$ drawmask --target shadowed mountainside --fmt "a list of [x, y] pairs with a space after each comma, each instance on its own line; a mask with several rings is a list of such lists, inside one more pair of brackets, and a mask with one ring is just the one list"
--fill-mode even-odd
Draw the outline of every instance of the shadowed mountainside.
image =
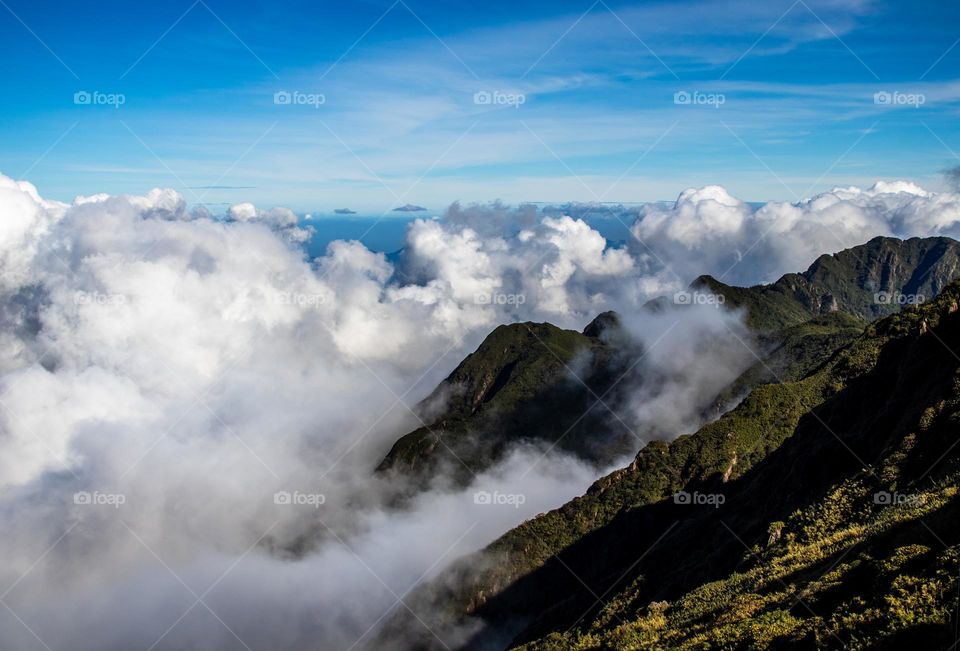
[[960, 243], [946, 237], [900, 239], [885, 237], [877, 237], [862, 245], [833, 254], [820, 256], [805, 272], [786, 274], [772, 284], [743, 288], [729, 286], [709, 276], [701, 276], [692, 283], [691, 288], [724, 295], [727, 307], [743, 307], [747, 313], [747, 324], [758, 331], [771, 331], [798, 324], [812, 317], [833, 312], [844, 312], [868, 321], [895, 313], [907, 302], [930, 300], [960, 274]]
[[[378, 473], [401, 473], [423, 485], [438, 474], [441, 464], [454, 483], [465, 484], [473, 475], [493, 465], [514, 444], [540, 440], [601, 467], [636, 449], [648, 432], [634, 432], [616, 414], [621, 392], [613, 390], [628, 369], [641, 373], [632, 363], [644, 354], [641, 346], [629, 340], [615, 313], [607, 312], [597, 317], [580, 333], [546, 324], [518, 323], [498, 327], [416, 408], [423, 426], [398, 439], [377, 468]], [[759, 383], [799, 377], [822, 363], [835, 349], [858, 335], [867, 321], [898, 311], [903, 296], [933, 297], [960, 272], [960, 244], [947, 238], [898, 240], [878, 237], [863, 245], [817, 259], [805, 273], [786, 275], [772, 284], [743, 288], [731, 287], [704, 275], [692, 283], [691, 290], [723, 294], [726, 309], [744, 309], [746, 322], [757, 334], [757, 362], [714, 401], [714, 418]], [[668, 309], [666, 297], [648, 303], [649, 310]]]
[[[625, 370], [626, 355], [621, 354], [629, 344], [606, 335], [619, 328], [616, 316], [609, 312], [598, 317], [581, 333], [546, 324], [522, 323], [499, 326], [455, 369], [419, 407], [425, 424], [398, 440], [378, 468], [378, 472], [397, 471], [426, 477], [445, 461], [460, 482], [493, 464], [512, 443], [541, 439], [556, 443], [559, 448], [600, 464], [638, 445], [628, 430], [616, 421], [597, 401]], [[431, 416], [431, 405], [442, 404], [441, 412]]]
[[[728, 648], [896, 648], [905, 642], [946, 649], [955, 624], [959, 527], [955, 500], [960, 414], [960, 320], [960, 286], [953, 284], [933, 303], [907, 307], [862, 329], [861, 319], [832, 310], [777, 331], [778, 344], [741, 378], [739, 390], [753, 389], [735, 409], [691, 435], [645, 445], [631, 465], [597, 481], [583, 496], [515, 528], [476, 555], [461, 561], [407, 601], [441, 637], [455, 625], [484, 623], [484, 629], [468, 646], [479, 648], [525, 644], [527, 649]], [[878, 270], [882, 278], [898, 278], [918, 293], [936, 291], [956, 249], [937, 240], [908, 240], [915, 272], [904, 272], [902, 258], [889, 255], [890, 240], [877, 239], [867, 245], [888, 268]], [[407, 636], [417, 648], [434, 648], [438, 642], [419, 623], [398, 615], [386, 626], [386, 637]], [[785, 294], [762, 285], [729, 302], [757, 311]], [[872, 317], [876, 310], [862, 302], [862, 293], [836, 291], [852, 308]], [[820, 259], [809, 271], [839, 287], [831, 260]], [[876, 275], [872, 270], [857, 281], [869, 285]], [[930, 258], [931, 241], [942, 253]]]

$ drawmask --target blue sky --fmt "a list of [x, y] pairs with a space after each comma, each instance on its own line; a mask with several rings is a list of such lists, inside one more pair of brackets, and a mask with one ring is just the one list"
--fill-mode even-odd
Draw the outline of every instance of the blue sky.
[[685, 187], [719, 183], [746, 200], [795, 199], [831, 187], [900, 177], [943, 190], [942, 170], [960, 163], [960, 4], [937, 1], [796, 0], [646, 3], [592, 2], [302, 2], [266, 3], [214, 0], [155, 3], [1, 0], [0, 38], [6, 61], [0, 117], [0, 173], [29, 180], [47, 197], [69, 200], [79, 193], [140, 193], [157, 186], [177, 188], [190, 203], [208, 202], [215, 211], [239, 200], [320, 213], [344, 207], [372, 214], [411, 202], [438, 213], [452, 201], [640, 201], [674, 198]]

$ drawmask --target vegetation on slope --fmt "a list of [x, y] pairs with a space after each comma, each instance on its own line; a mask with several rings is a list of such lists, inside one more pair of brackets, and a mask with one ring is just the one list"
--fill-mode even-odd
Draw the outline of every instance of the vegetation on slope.
[[[585, 547], [582, 540], [558, 553], [566, 569], [590, 586], [572, 611], [562, 600], [542, 609], [518, 638], [528, 649], [899, 648], [906, 644], [927, 648], [946, 648], [955, 641], [960, 530], [956, 492], [960, 406], [960, 358], [950, 351], [960, 347], [960, 287], [953, 285], [936, 303], [880, 321], [815, 377], [832, 395], [801, 419], [790, 438], [738, 476], [687, 483], [684, 488], [725, 496], [719, 508], [675, 504], [670, 498], [621, 513]], [[582, 555], [601, 553], [615, 544], [637, 550], [633, 543], [651, 541], [652, 531], [667, 531], [633, 568], [626, 564], [629, 553], [618, 563], [598, 563]], [[620, 581], [606, 580], [596, 572], [622, 569]], [[600, 610], [589, 606], [605, 593], [610, 595]], [[589, 615], [578, 622], [572, 613], [584, 605]], [[537, 581], [554, 581], [543, 570]]]
[[[793, 567], [786, 584], [811, 589], [824, 558], [836, 562], [832, 540], [863, 536], [864, 554], [882, 542], [882, 509], [864, 510], [865, 490], [909, 490], [948, 510], [949, 476], [943, 473], [955, 459], [951, 445], [956, 439], [957, 358], [943, 347], [960, 348], [960, 315], [955, 314], [960, 291], [954, 284], [934, 303], [914, 308], [869, 326], [864, 334], [804, 377], [756, 388], [738, 408], [693, 435], [645, 447], [630, 466], [598, 481], [586, 495], [512, 530], [475, 558], [458, 565], [439, 582], [417, 595], [417, 612], [470, 613], [493, 625], [485, 634], [507, 635], [537, 648], [715, 648], [754, 635], [744, 647], [763, 646], [770, 639], [807, 645], [824, 643], [820, 622], [828, 613], [804, 614], [793, 607], [781, 613], [771, 582], [783, 577], [776, 553], [797, 554], [809, 565]], [[856, 608], [878, 609], [882, 603], [903, 611], [911, 598], [901, 580], [885, 591], [872, 584], [851, 584], [846, 613], [845, 643], [925, 634], [908, 622], [872, 613], [859, 624]], [[916, 591], [938, 594], [930, 612], [945, 613], [944, 588], [933, 575], [915, 576]], [[724, 496], [721, 508], [676, 503], [672, 497], [679, 492]], [[743, 603], [731, 614], [722, 601], [740, 582]], [[698, 606], [716, 608], [696, 618], [686, 605], [711, 596], [722, 600]], [[878, 550], [869, 562], [895, 563]], [[924, 472], [949, 451], [935, 472]], [[727, 635], [703, 643], [702, 635]], [[748, 583], [762, 574], [767, 584]], [[930, 547], [929, 539], [907, 543]], [[830, 496], [849, 495], [842, 504]], [[750, 567], [757, 555], [764, 562]]]
[[[580, 333], [545, 324], [523, 323], [500, 326], [417, 408], [423, 425], [397, 441], [378, 467], [379, 473], [398, 472], [427, 483], [443, 463], [455, 483], [463, 483], [498, 460], [512, 444], [540, 440], [601, 466], [638, 445], [634, 434], [606, 409], [617, 402], [619, 393], [606, 394], [642, 351], [624, 340], [617, 315], [605, 312]], [[761, 383], [800, 379], [819, 366], [836, 350], [858, 336], [867, 321], [900, 309], [899, 296], [933, 297], [960, 271], [960, 244], [947, 238], [910, 239], [876, 238], [865, 244], [833, 255], [823, 255], [804, 273], [786, 275], [773, 284], [744, 288], [730, 287], [705, 275], [693, 283], [692, 290], [723, 294], [726, 308], [745, 309], [747, 323], [761, 334], [756, 351], [759, 360], [713, 402], [720, 414]], [[888, 301], [876, 300], [880, 292], [887, 292]], [[717, 414], [703, 414], [706, 421]]]
[[692, 289], [724, 295], [726, 306], [746, 309], [748, 325], [758, 331], [775, 331], [804, 322], [812, 317], [835, 312], [844, 312], [867, 321], [893, 314], [906, 304], [933, 299], [949, 283], [960, 274], [960, 243], [945, 237], [900, 239], [885, 237], [877, 237], [862, 245], [830, 255], [821, 255], [805, 272], [787, 274], [772, 284], [743, 288], [729, 286], [709, 276], [702, 276], [692, 283]]
[[[438, 463], [446, 460], [464, 480], [494, 463], [513, 442], [545, 439], [584, 458], [602, 463], [627, 450], [629, 432], [608, 422], [606, 409], [593, 405], [623, 371], [619, 349], [602, 333], [616, 326], [615, 315], [604, 314], [587, 327], [584, 333], [560, 329], [550, 324], [520, 323], [500, 326], [491, 333], [474, 353], [466, 358], [421, 406], [423, 426], [399, 439], [377, 469], [381, 472], [396, 470], [428, 476]], [[443, 404], [439, 414], [430, 414], [429, 404]]]

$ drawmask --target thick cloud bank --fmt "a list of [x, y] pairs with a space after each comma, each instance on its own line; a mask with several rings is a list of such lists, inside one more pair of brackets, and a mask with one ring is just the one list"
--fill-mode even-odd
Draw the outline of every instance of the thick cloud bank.
[[678, 289], [699, 273], [723, 274], [739, 258], [725, 280], [753, 282], [807, 266], [821, 252], [838, 250], [878, 235], [957, 234], [960, 211], [957, 195], [934, 195], [908, 184], [878, 184], [869, 190], [839, 189], [798, 204], [770, 204], [755, 210], [715, 186], [684, 192], [673, 207], [648, 206], [633, 216], [636, 240], [615, 248], [584, 221], [568, 215], [542, 216], [530, 207], [452, 207], [444, 220], [417, 220], [409, 227], [403, 259], [397, 266], [356, 242], [334, 241], [321, 259], [307, 260], [302, 244], [310, 235], [290, 211], [237, 204], [221, 217], [188, 207], [177, 192], [157, 189], [143, 196], [89, 196], [68, 204], [43, 200], [32, 185], [0, 177], [0, 560], [0, 647], [6, 649], [346, 649], [365, 639], [410, 586], [523, 520], [581, 493], [600, 471], [540, 449], [519, 449], [465, 490], [425, 492], [404, 511], [384, 507], [385, 485], [371, 470], [393, 440], [420, 424], [410, 410], [497, 324], [527, 318], [580, 328], [601, 310], [618, 309], [649, 352], [644, 366], [657, 380], [654, 386], [635, 379], [635, 398], [617, 418], [639, 430], [675, 434], [695, 425], [702, 405], [748, 361], [747, 353], [712, 345], [729, 328], [743, 330], [736, 317], [707, 306], [676, 315], [640, 316], [646, 299]]
[[909, 182], [879, 182], [867, 189], [852, 187], [835, 189], [797, 203], [771, 202], [756, 209], [731, 195], [722, 187], [712, 186], [684, 191], [672, 207], [650, 206], [643, 208], [631, 230], [638, 242], [667, 267], [687, 281], [703, 272], [719, 276], [732, 285], [771, 281], [787, 272], [804, 270], [819, 254], [834, 252], [860, 244], [876, 236], [912, 237], [941, 235], [953, 237], [960, 235], [960, 196], [953, 194], [933, 194]]

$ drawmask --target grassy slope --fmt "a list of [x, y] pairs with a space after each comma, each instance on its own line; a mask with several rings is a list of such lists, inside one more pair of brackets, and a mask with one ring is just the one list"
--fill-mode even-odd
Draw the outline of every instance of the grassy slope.
[[767, 383], [782, 381], [797, 381], [814, 371], [836, 351], [850, 343], [860, 335], [867, 324], [862, 320], [844, 312], [831, 312], [777, 331], [760, 335], [757, 349], [764, 352], [761, 360], [757, 361], [726, 389], [718, 399], [722, 404], [747, 394], [751, 388]]
[[919, 295], [926, 299], [934, 298], [943, 287], [960, 274], [960, 244], [949, 238], [913, 238], [906, 240], [878, 237], [865, 244], [830, 255], [822, 255], [805, 272], [787, 274], [772, 284], [743, 288], [729, 286], [709, 276], [702, 276], [693, 282], [693, 287], [724, 295], [728, 306], [746, 308], [748, 325], [759, 331], [775, 331], [801, 323], [811, 317], [835, 311], [845, 312], [867, 321], [893, 314], [902, 307], [897, 301], [878, 302], [875, 295], [880, 292]]
[[[453, 459], [455, 468], [462, 459], [475, 473], [491, 465], [509, 444], [524, 440], [563, 437], [559, 446], [589, 458], [603, 459], [611, 454], [603, 446], [617, 446], [617, 435], [599, 436], [601, 412], [589, 409], [596, 395], [601, 395], [613, 380], [618, 369], [612, 348], [603, 338], [558, 328], [550, 324], [519, 323], [499, 326], [451, 374], [424, 403], [446, 401], [442, 413], [425, 417], [426, 425], [400, 438], [379, 466], [378, 471], [399, 470], [427, 475], [444, 458]], [[580, 415], [589, 411], [588, 415], [567, 432]]]
[[[943, 346], [960, 346], [960, 288], [952, 285], [936, 303], [880, 322], [826, 368], [801, 384], [819, 383], [834, 395], [816, 408], [817, 417], [801, 419], [790, 441], [726, 486], [714, 483], [729, 499], [720, 509], [694, 510], [664, 501], [620, 514], [620, 521], [609, 526], [613, 539], [627, 543], [639, 524], [678, 523], [623, 582], [592, 581], [590, 565], [568, 549], [561, 553], [567, 568], [583, 575], [596, 593], [610, 588], [606, 604], [569, 633], [549, 632], [567, 628], [564, 609], [556, 607], [527, 629], [528, 649], [877, 648], [945, 648], [955, 641], [960, 525], [956, 486], [960, 413], [960, 361]], [[875, 503], [878, 491], [911, 496], [905, 504]], [[612, 537], [596, 536], [591, 551], [598, 553]], [[756, 424], [763, 422], [748, 414], [740, 414]]]
[[[421, 405], [425, 425], [399, 439], [378, 467], [379, 472], [398, 471], [428, 481], [435, 473], [438, 462], [448, 461], [456, 480], [463, 482], [494, 463], [509, 445], [525, 440], [561, 441], [559, 447], [601, 465], [634, 444], [633, 436], [613, 422], [594, 402], [620, 374], [626, 360], [599, 334], [603, 326], [616, 328], [616, 316], [606, 312], [581, 334], [545, 324], [524, 323], [499, 326], [424, 402], [424, 406], [447, 400], [441, 414], [433, 414]], [[960, 244], [946, 238], [911, 239], [877, 238], [865, 244], [834, 255], [822, 255], [804, 274], [787, 274], [775, 283], [748, 288], [731, 287], [705, 276], [693, 284], [725, 295], [727, 307], [745, 308], [749, 325], [762, 334], [759, 361], [715, 401], [719, 407], [735, 402], [760, 382], [800, 378], [859, 333], [865, 321], [900, 309], [896, 304], [875, 304], [874, 292], [884, 290], [935, 295], [958, 271]], [[617, 397], [611, 394], [605, 401], [608, 405]]]
[[[869, 531], [871, 522], [833, 516], [833, 520], [815, 514], [843, 508], [829, 497], [846, 482], [865, 481], [853, 451], [879, 470], [868, 476], [871, 490], [920, 477], [919, 466], [932, 463], [951, 443], [957, 360], [944, 350], [937, 337], [960, 349], [960, 325], [955, 311], [960, 289], [951, 285], [935, 303], [914, 308], [870, 326], [863, 335], [804, 378], [757, 387], [738, 408], [693, 435], [643, 448], [632, 465], [598, 481], [586, 494], [507, 533], [479, 555], [447, 572], [443, 580], [416, 595], [416, 611], [433, 613], [432, 626], [441, 631], [445, 617], [468, 611], [518, 636], [517, 642], [540, 640], [531, 648], [669, 648], [720, 628], [709, 617], [688, 619], [688, 608], [671, 609], [677, 599], [705, 599], [715, 581], [737, 581], [746, 553], [739, 540], [725, 531], [726, 523], [752, 546], [764, 542], [773, 523], [783, 521], [782, 540], [810, 548], [794, 550], [808, 560], [811, 572], [819, 566], [815, 551], [831, 547], [830, 537], [849, 529]], [[724, 508], [704, 510], [672, 503], [671, 495], [680, 490], [727, 493]], [[936, 432], [893, 467], [891, 455], [936, 420]], [[596, 612], [596, 595], [617, 596], [608, 615]], [[723, 635], [738, 635], [751, 628], [740, 618]], [[590, 626], [559, 635], [585, 613]], [[662, 616], [667, 623], [648, 640], [644, 631]], [[812, 619], [794, 632], [802, 638], [820, 624]], [[725, 595], [733, 590], [733, 583], [712, 589]], [[634, 563], [652, 545], [654, 550], [638, 566]], [[837, 531], [816, 527], [834, 521]], [[881, 597], [893, 604], [898, 598], [891, 593]], [[759, 637], [771, 633], [767, 630], [754, 630]], [[717, 601], [715, 614], [727, 607]], [[869, 635], [879, 635], [876, 621]], [[841, 434], [843, 443], [824, 427]]]

